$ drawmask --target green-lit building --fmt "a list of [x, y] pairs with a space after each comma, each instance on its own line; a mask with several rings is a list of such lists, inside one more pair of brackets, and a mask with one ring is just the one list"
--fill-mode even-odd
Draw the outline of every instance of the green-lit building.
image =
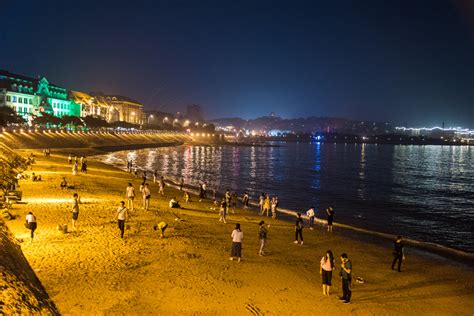
[[39, 115], [42, 113], [47, 113], [59, 117], [66, 115], [77, 116], [81, 116], [81, 105], [75, 102], [69, 98], [69, 93], [65, 88], [49, 83], [46, 78], [33, 78], [10, 73], [4, 70], [0, 70], [0, 106], [8, 106], [12, 108], [27, 121], [31, 120], [33, 116]]

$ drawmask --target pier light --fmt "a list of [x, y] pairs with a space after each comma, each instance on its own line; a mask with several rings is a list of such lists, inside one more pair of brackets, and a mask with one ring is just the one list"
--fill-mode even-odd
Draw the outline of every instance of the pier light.
[[16, 129], [13, 129], [13, 133], [16, 133]]
[[207, 134], [208, 137], [210, 137], [210, 134]]
[[206, 135], [203, 133], [200, 135], [204, 137]]
[[20, 133], [23, 133], [25, 131], [22, 129], [20, 129]]

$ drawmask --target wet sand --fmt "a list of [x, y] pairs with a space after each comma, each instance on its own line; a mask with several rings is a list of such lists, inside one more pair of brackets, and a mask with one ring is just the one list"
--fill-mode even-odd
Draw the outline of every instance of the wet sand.
[[[40, 156], [32, 171], [43, 176], [42, 182], [20, 181], [24, 204], [15, 205], [14, 211], [20, 218], [6, 223], [16, 238], [23, 239], [22, 250], [45, 288], [61, 312], [66, 315], [113, 314], [129, 315], [154, 314], [250, 314], [317, 315], [325, 313], [367, 315], [472, 315], [474, 311], [474, 268], [435, 256], [422, 256], [408, 248], [402, 274], [391, 270], [391, 243], [371, 243], [337, 231], [329, 233], [320, 225], [313, 231], [304, 229], [304, 246], [294, 244], [294, 223], [264, 218], [270, 225], [266, 257], [258, 256], [258, 223], [262, 218], [249, 211], [238, 208], [235, 214], [229, 215], [227, 224], [218, 223], [218, 209], [208, 201], [199, 203], [194, 195], [190, 204], [181, 203], [184, 209], [168, 209], [168, 202], [173, 195], [182, 201], [182, 193], [167, 186], [164, 197], [158, 195], [158, 185], [151, 184], [151, 212], [142, 211], [140, 197], [135, 200], [136, 208], [128, 222], [124, 240], [120, 240], [115, 215], [120, 201], [124, 199], [126, 185], [131, 180], [137, 192], [141, 180], [115, 168], [89, 160], [89, 173], [73, 176], [65, 158], [53, 155], [49, 160]], [[336, 269], [330, 298], [322, 295], [319, 261], [329, 248], [336, 254], [339, 267], [339, 254], [347, 252], [353, 263], [353, 279], [363, 277], [365, 284], [353, 283], [353, 303], [345, 305], [338, 301], [342, 286]], [[243, 262], [229, 261], [231, 241], [230, 236], [236, 222], [240, 222], [244, 233]], [[34, 242], [30, 243], [27, 230], [23, 226], [24, 218], [29, 210], [37, 215], [38, 228]], [[79, 194], [82, 202], [76, 230], [72, 229], [70, 217], [72, 195], [75, 191]], [[168, 222], [167, 238], [161, 240], [152, 227], [162, 221]], [[61, 190], [58, 185], [63, 175], [75, 189]], [[58, 224], [68, 224], [70, 233], [64, 234], [57, 230]]]

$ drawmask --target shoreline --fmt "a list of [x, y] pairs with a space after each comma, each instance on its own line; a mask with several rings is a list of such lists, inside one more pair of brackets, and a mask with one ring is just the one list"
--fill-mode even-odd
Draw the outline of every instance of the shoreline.
[[[294, 226], [282, 220], [263, 219], [271, 225], [266, 257], [258, 257], [258, 222], [263, 218], [239, 207], [234, 215], [230, 213], [227, 224], [218, 223], [218, 213], [207, 200], [199, 204], [193, 194], [193, 202], [182, 205], [184, 209], [168, 209], [167, 204], [172, 195], [179, 196], [179, 191], [167, 187], [164, 197], [159, 196], [157, 186], [151, 183], [152, 196], [150, 213], [137, 208], [128, 222], [125, 241], [119, 239], [114, 214], [127, 182], [132, 182], [137, 189], [140, 180], [114, 167], [93, 160], [89, 161], [89, 173], [73, 177], [65, 157], [54, 155], [50, 158], [39, 157], [32, 171], [44, 176], [41, 182], [20, 181], [25, 204], [15, 205], [14, 210], [19, 218], [6, 223], [16, 238], [25, 240], [21, 245], [22, 250], [43, 285], [61, 312], [74, 315], [87, 314], [208, 314], [241, 313], [293, 315], [295, 303], [301, 314], [376, 314], [393, 315], [413, 313], [439, 315], [453, 313], [470, 316], [474, 310], [474, 272], [472, 268], [453, 269], [452, 265], [438, 258], [426, 258], [410, 251], [402, 273], [390, 271], [391, 255], [391, 244], [378, 245], [340, 234], [338, 229], [331, 235], [318, 225], [313, 232], [305, 228], [305, 242], [303, 246], [293, 244]], [[353, 283], [353, 304], [345, 305], [336, 300], [341, 289], [337, 271], [333, 275], [332, 296], [322, 296], [320, 277], [318, 273], [320, 258], [327, 249], [332, 249], [337, 256], [346, 251], [354, 263], [354, 278], [363, 277], [365, 284]], [[240, 222], [244, 230], [243, 261], [239, 263], [229, 261], [230, 233], [235, 222]], [[55, 229], [60, 222], [70, 224], [70, 200], [73, 192], [78, 192], [82, 201], [78, 228], [65, 235]], [[38, 217], [39, 227], [33, 243], [26, 242], [28, 233], [23, 226], [24, 214], [32, 209]], [[160, 239], [152, 226], [163, 219], [170, 224], [166, 239]], [[63, 175], [75, 186], [75, 190], [60, 190], [57, 185]], [[182, 304], [182, 297], [187, 297], [186, 304]], [[137, 206], [141, 205], [140, 199], [136, 199]]]
[[[453, 248], [439, 244], [422, 241], [404, 237], [405, 244], [409, 246], [430, 254], [436, 255], [465, 264], [474, 264], [474, 253], [468, 252], [461, 249]], [[378, 231], [343, 223], [333, 222], [334, 227], [357, 233], [366, 237], [376, 237], [383, 241], [393, 241], [397, 236], [393, 234]], [[285, 220], [289, 222], [293, 221], [298, 212], [298, 211], [282, 208], [278, 208], [277, 213], [283, 214]], [[95, 160], [116, 168], [122, 171], [127, 172], [124, 164], [119, 165], [111, 163], [108, 163], [96, 158], [102, 154], [96, 154]], [[199, 192], [199, 188], [195, 181], [193, 184], [187, 183], [185, 185], [189, 192], [197, 195]], [[179, 189], [178, 180], [180, 179], [165, 177], [165, 181], [168, 185], [172, 184], [175, 189]], [[250, 210], [255, 212], [258, 216], [258, 203], [251, 200], [249, 204], [252, 206]], [[315, 223], [319, 223], [321, 225], [326, 225], [328, 221], [315, 216]], [[217, 192], [217, 196], [221, 199], [224, 195], [224, 192]], [[146, 170], [138, 165], [138, 171]], [[302, 217], [307, 220], [308, 219], [306, 215], [302, 213]], [[241, 203], [241, 199], [239, 196], [239, 206]]]

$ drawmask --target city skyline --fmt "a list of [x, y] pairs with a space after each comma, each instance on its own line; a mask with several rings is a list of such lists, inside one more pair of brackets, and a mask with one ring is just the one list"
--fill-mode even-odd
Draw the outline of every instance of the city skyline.
[[274, 112], [283, 117], [330, 116], [364, 120], [387, 121], [408, 126], [433, 126], [437, 125], [474, 127], [474, 72], [474, 35], [472, 21], [473, 5], [467, 1], [426, 1], [382, 3], [371, 1], [361, 5], [342, 0], [334, 4], [319, 4], [300, 2], [291, 6], [277, 2], [242, 3], [194, 2], [145, 2], [131, 6], [119, 1], [98, 4], [84, 3], [65, 4], [53, 1], [38, 3], [8, 3], [1, 14], [3, 19], [8, 19], [8, 12], [21, 12], [21, 19], [7, 25], [0, 38], [7, 49], [0, 50], [0, 68], [34, 77], [41, 75], [68, 88], [83, 91], [105, 91], [128, 96], [143, 103], [146, 110], [184, 111], [186, 104], [202, 104], [207, 118], [235, 117], [254, 118]]

